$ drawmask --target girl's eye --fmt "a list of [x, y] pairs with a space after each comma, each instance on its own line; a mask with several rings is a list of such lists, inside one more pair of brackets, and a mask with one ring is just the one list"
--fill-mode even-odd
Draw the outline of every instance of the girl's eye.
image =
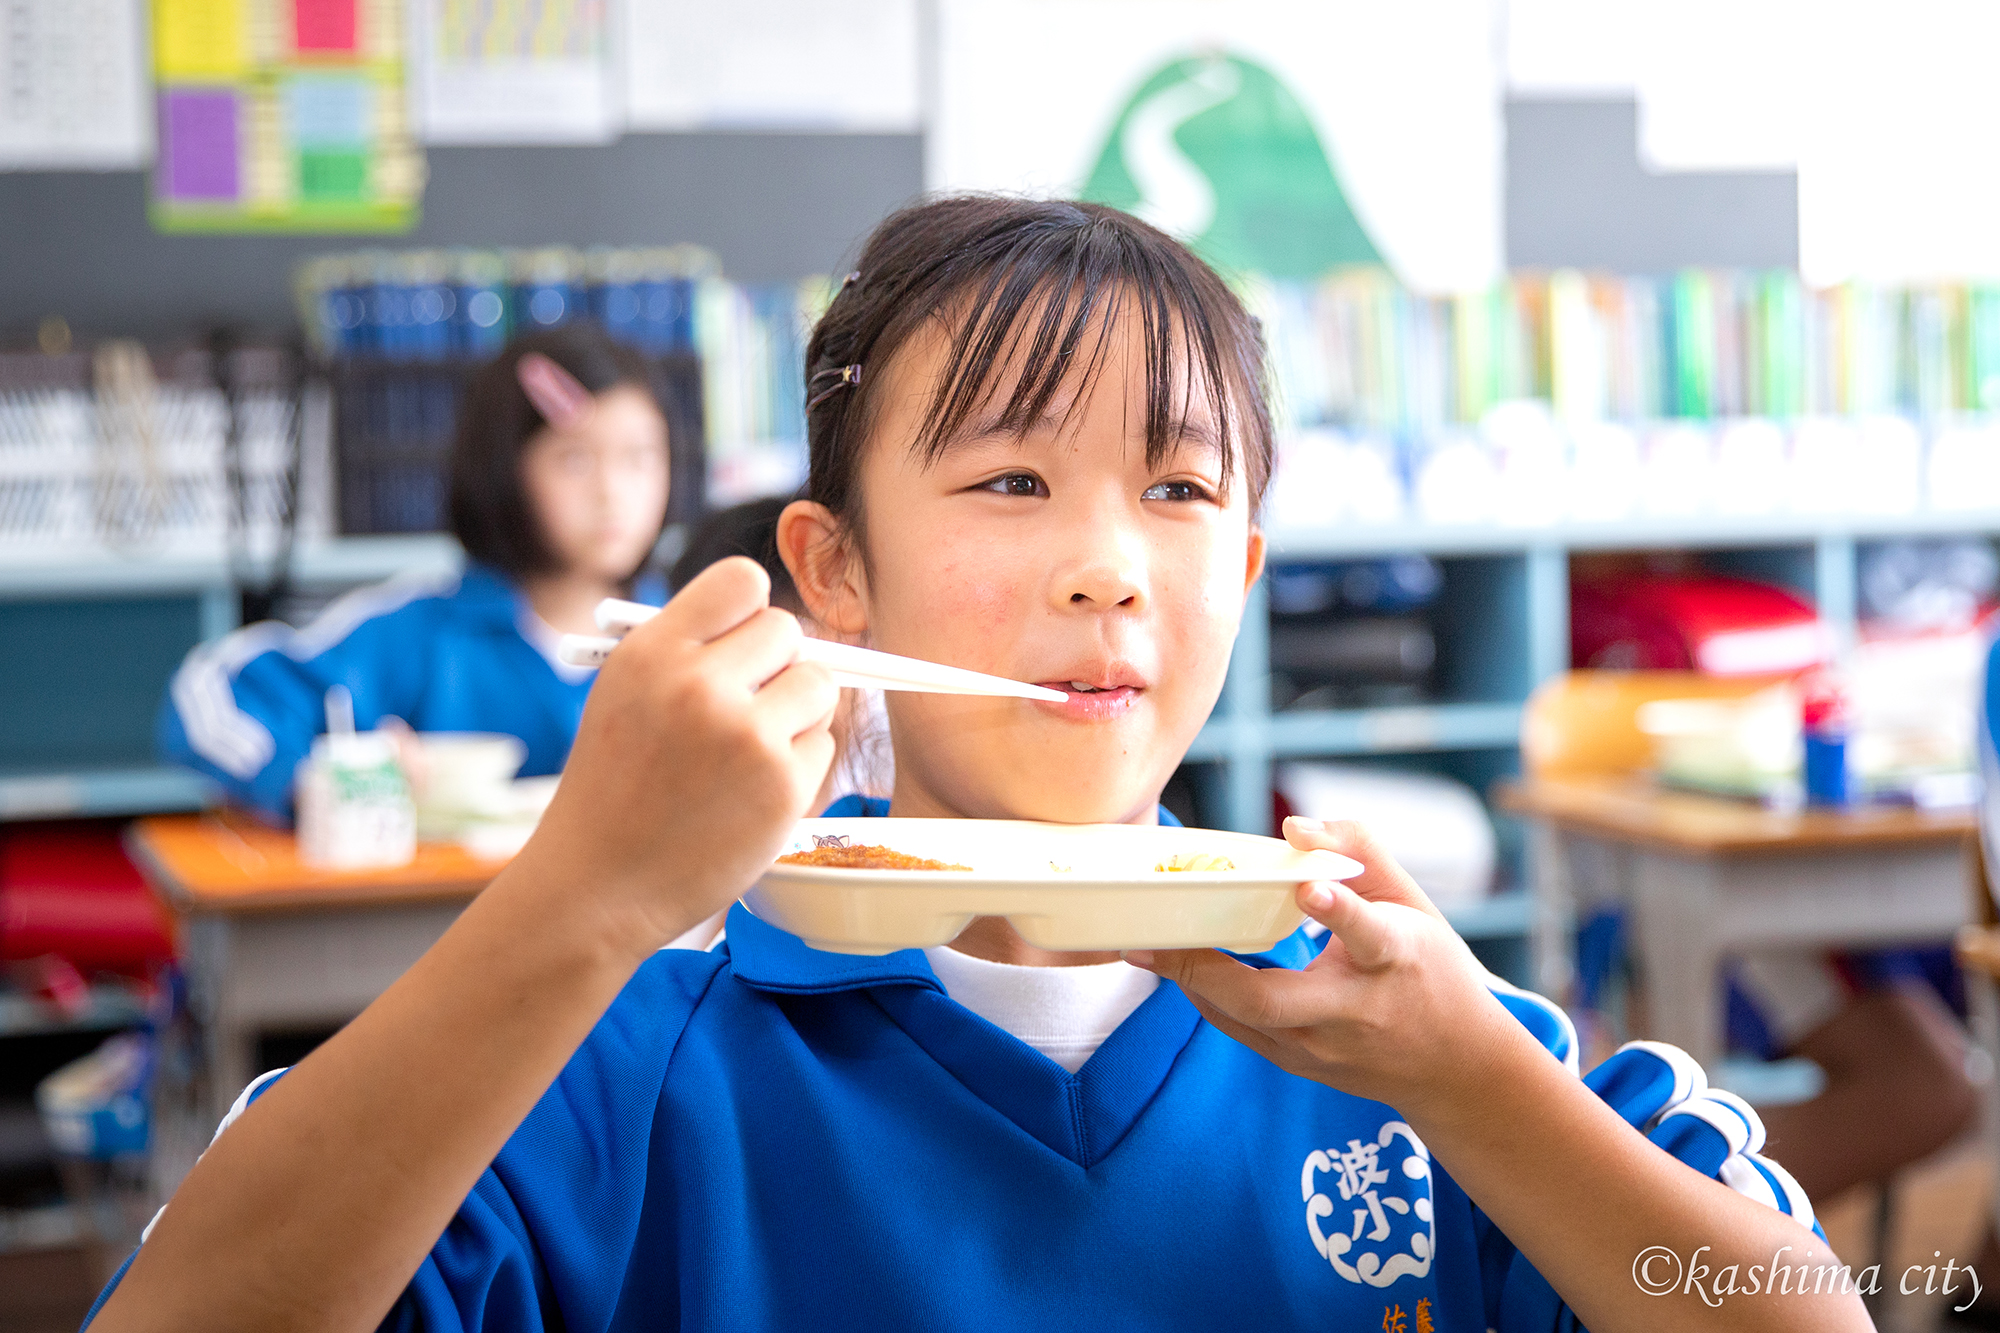
[[1007, 474], [982, 484], [979, 488], [1002, 495], [1022, 497], [1046, 497], [1049, 493], [1041, 479], [1033, 474], [1023, 472]]
[[1158, 482], [1142, 493], [1142, 500], [1162, 500], [1174, 502], [1186, 502], [1210, 498], [1205, 489], [1195, 482], [1183, 480]]

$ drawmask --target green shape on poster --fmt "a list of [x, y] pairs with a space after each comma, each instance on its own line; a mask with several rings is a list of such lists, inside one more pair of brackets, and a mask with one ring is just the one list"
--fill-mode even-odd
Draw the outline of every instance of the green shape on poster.
[[365, 197], [368, 183], [368, 157], [363, 150], [304, 150], [298, 154], [300, 196], [307, 201], [335, 200], [358, 200]]
[[1127, 210], [1184, 239], [1219, 268], [1309, 279], [1341, 265], [1382, 263], [1381, 256], [1345, 198], [1328, 156], [1300, 101], [1269, 70], [1233, 55], [1179, 58], [1150, 76], [1124, 105], [1081, 192], [1082, 198]]

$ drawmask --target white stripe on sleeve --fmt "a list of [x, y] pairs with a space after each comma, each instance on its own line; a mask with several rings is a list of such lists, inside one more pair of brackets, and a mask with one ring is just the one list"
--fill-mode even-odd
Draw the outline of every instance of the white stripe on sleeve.
[[1491, 990], [1531, 1001], [1555, 1019], [1566, 1036], [1567, 1048], [1563, 1061], [1571, 1073], [1580, 1075], [1580, 1041], [1573, 1022], [1561, 1005], [1541, 994], [1515, 985], [1488, 970], [1485, 979], [1486, 986]]
[[236, 675], [252, 660], [269, 651], [282, 651], [294, 660], [304, 662], [337, 645], [365, 621], [384, 615], [425, 597], [450, 595], [459, 586], [460, 576], [417, 573], [398, 576], [380, 584], [354, 590], [333, 602], [307, 627], [296, 631], [278, 622], [265, 622], [240, 629], [191, 651], [171, 681], [170, 695], [194, 753], [237, 779], [250, 782], [273, 758], [277, 745], [267, 725], [238, 706], [232, 686]]
[[1685, 1101], [1692, 1096], [1707, 1090], [1708, 1084], [1706, 1074], [1698, 1063], [1681, 1048], [1667, 1043], [1644, 1040], [1635, 1040], [1625, 1044], [1619, 1050], [1636, 1049], [1644, 1050], [1668, 1064], [1675, 1077], [1674, 1091], [1663, 1111]]
[[1710, 1087], [1706, 1091], [1706, 1097], [1729, 1108], [1741, 1118], [1748, 1132], [1748, 1139], [1742, 1151], [1753, 1154], [1761, 1151], [1766, 1139], [1766, 1132], [1760, 1117], [1751, 1105], [1739, 1095], [1726, 1089]]
[[1730, 1158], [1737, 1157], [1746, 1151], [1750, 1136], [1748, 1123], [1737, 1109], [1713, 1099], [1712, 1093], [1704, 1093], [1690, 1098], [1668, 1109], [1660, 1118], [1661, 1123], [1675, 1116], [1689, 1116], [1706, 1122], [1724, 1138]]
[[1719, 1173], [1720, 1180], [1736, 1192], [1781, 1212], [1789, 1212], [1785, 1200], [1779, 1198], [1773, 1190], [1770, 1181], [1748, 1157], [1732, 1155], [1722, 1163]]
[[[242, 1091], [221, 1120], [211, 1140], [211, 1148], [220, 1135], [241, 1116], [258, 1090], [285, 1072], [286, 1068], [279, 1068], [265, 1073], [252, 1080]], [[150, 1236], [167, 1209], [164, 1203], [143, 1230], [140, 1239], [142, 1246]]]
[[1775, 1161], [1754, 1153], [1746, 1155], [1746, 1159], [1762, 1169], [1767, 1175], [1776, 1180], [1785, 1195], [1784, 1209], [1797, 1221], [1809, 1228], [1815, 1224], [1816, 1215], [1808, 1196], [1789, 1173]]

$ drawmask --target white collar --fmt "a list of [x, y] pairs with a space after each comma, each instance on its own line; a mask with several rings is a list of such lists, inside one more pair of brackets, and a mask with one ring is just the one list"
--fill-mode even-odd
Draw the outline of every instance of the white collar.
[[1062, 967], [1019, 966], [982, 960], [946, 946], [923, 951], [949, 998], [1075, 1073], [1098, 1047], [1157, 988], [1156, 975], [1121, 961], [1100, 964]]

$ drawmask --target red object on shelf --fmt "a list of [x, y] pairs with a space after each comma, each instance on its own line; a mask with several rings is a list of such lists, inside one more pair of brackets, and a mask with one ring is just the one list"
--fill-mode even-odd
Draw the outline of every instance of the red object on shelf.
[[1788, 589], [1742, 579], [1722, 577], [1645, 577], [1601, 583], [1576, 583], [1571, 590], [1572, 662], [1578, 669], [1695, 670], [1714, 676], [1751, 676], [1797, 672], [1820, 665], [1830, 657], [1831, 636], [1808, 601]]
[[1845, 727], [1848, 721], [1849, 703], [1845, 692], [1836, 678], [1826, 673], [1815, 673], [1802, 682], [1804, 688], [1801, 698], [1801, 718], [1803, 727], [1808, 733], [1837, 731]]
[[120, 826], [97, 823], [13, 824], [0, 830], [0, 961], [15, 962], [56, 954], [85, 974], [110, 972], [146, 979], [176, 955], [171, 919], [122, 848]]

